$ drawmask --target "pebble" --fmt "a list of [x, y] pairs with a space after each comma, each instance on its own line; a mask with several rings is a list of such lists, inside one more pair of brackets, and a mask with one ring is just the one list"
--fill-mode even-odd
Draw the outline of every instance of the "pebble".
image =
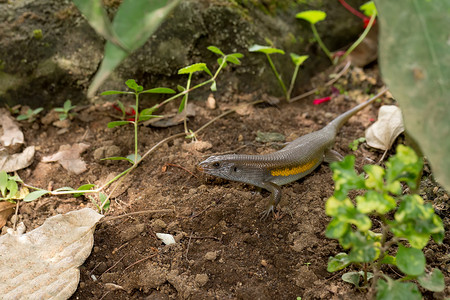
[[197, 284], [197, 285], [201, 287], [205, 285], [209, 280], [209, 278], [207, 274], [197, 274], [195, 277], [195, 281]]
[[216, 101], [214, 97], [213, 98], [213, 94], [210, 94], [207, 99], [206, 103], [206, 107], [211, 110], [214, 110], [216, 107]]
[[212, 252], [207, 252], [204, 257], [205, 257], [206, 260], [212, 261], [216, 260], [218, 253], [218, 251], [210, 251]]

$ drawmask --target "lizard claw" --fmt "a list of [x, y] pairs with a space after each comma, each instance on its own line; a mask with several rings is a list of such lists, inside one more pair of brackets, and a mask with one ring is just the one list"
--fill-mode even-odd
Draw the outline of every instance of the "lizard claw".
[[273, 216], [276, 217], [275, 209], [273, 205], [269, 205], [269, 207], [261, 213], [260, 214], [260, 219], [261, 221], [267, 219], [267, 218], [270, 214], [271, 212]]

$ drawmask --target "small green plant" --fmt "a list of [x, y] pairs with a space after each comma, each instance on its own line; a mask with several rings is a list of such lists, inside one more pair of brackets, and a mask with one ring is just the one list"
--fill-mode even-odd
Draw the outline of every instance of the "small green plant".
[[308, 57], [307, 55], [300, 56], [294, 53], [290, 53], [291, 59], [295, 66], [295, 68], [290, 84], [289, 89], [287, 89], [270, 56], [272, 54], [280, 54], [284, 55], [285, 53], [283, 50], [268, 46], [264, 46], [255, 44], [248, 49], [251, 52], [257, 52], [264, 53], [266, 56], [270, 66], [282, 89], [285, 97], [288, 102], [290, 101], [291, 94], [294, 87], [295, 81], [298, 74], [299, 68]]
[[44, 108], [40, 107], [35, 109], [34, 110], [30, 108], [27, 110], [25, 114], [22, 114], [16, 117], [18, 121], [26, 120], [31, 123], [35, 121], [37, 116], [43, 109]]
[[72, 105], [71, 100], [66, 100], [61, 108], [54, 108], [54, 111], [59, 112], [59, 119], [62, 121], [66, 119], [71, 118], [76, 115], [74, 114], [76, 113], [71, 112], [73, 113], [69, 112], [76, 107], [76, 105]]
[[315, 24], [326, 19], [326, 13], [322, 11], [316, 10], [310, 10], [301, 12], [296, 15], [296, 18], [304, 20], [311, 24], [311, 29], [315, 38], [323, 52], [324, 52], [333, 64], [336, 64], [345, 59], [363, 40], [367, 35], [372, 27], [375, 21], [377, 14], [376, 8], [373, 2], [369, 1], [361, 6], [360, 8], [364, 13], [366, 15], [370, 17], [369, 23], [368, 23], [366, 28], [359, 38], [349, 47], [342, 57], [338, 57], [334, 58], [331, 52], [326, 46], [318, 34], [317, 29]]
[[363, 143], [367, 140], [366, 139], [365, 137], [360, 137], [360, 138], [353, 140], [350, 144], [349, 142], [349, 147], [352, 151], [356, 151], [361, 143]]
[[0, 196], [1, 196], [0, 200], [13, 202], [16, 200], [21, 198], [19, 187], [17, 183], [17, 181], [18, 181], [16, 177], [9, 176], [5, 171], [1, 171], [0, 174]]
[[[442, 221], [434, 212], [433, 207], [429, 204], [424, 204], [424, 200], [417, 194], [402, 194], [402, 184], [406, 184], [412, 191], [417, 189], [423, 163], [410, 147], [399, 145], [395, 156], [391, 157], [386, 164], [386, 169], [376, 165], [364, 165], [365, 174], [358, 175], [354, 168], [355, 156], [346, 156], [343, 161], [331, 164], [335, 185], [334, 195], [326, 202], [326, 214], [333, 217], [326, 230], [326, 236], [338, 240], [343, 249], [349, 249], [349, 253], [340, 253], [328, 260], [328, 271], [333, 272], [343, 269], [351, 264], [358, 266], [363, 270], [346, 273], [341, 277], [345, 281], [353, 283], [356, 287], [365, 289], [369, 288], [369, 280], [372, 280], [370, 290], [373, 295], [376, 291], [376, 299], [422, 299], [418, 287], [410, 280], [417, 280], [423, 288], [433, 291], [442, 291], [444, 287], [444, 276], [438, 268], [429, 272], [425, 270], [425, 257], [422, 251], [431, 237], [438, 243], [442, 243], [444, 236], [444, 229]], [[396, 280], [382, 273], [381, 269], [388, 264], [395, 266], [406, 276]], [[364, 195], [356, 197], [356, 206], [348, 197], [348, 192], [355, 189], [365, 190]], [[371, 231], [372, 221], [369, 216], [373, 216], [381, 226], [378, 232]]]
[[41, 40], [43, 37], [43, 33], [41, 29], [37, 29], [33, 30], [33, 37], [37, 40]]

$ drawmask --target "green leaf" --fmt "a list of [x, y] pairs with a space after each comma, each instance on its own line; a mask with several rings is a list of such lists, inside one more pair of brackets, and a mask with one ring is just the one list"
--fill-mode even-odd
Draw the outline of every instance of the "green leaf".
[[26, 115], [20, 115], [15, 118], [19, 121], [25, 120], [31, 117], [32, 116]]
[[140, 0], [124, 0], [118, 9], [113, 21], [112, 27], [118, 38], [121, 42], [129, 51], [125, 51], [121, 48], [109, 41], [106, 43], [104, 57], [99, 69], [94, 78], [88, 90], [88, 98], [93, 97], [100, 86], [108, 77], [117, 66], [132, 52], [141, 47], [156, 30], [169, 13], [177, 6], [180, 0], [160, 0], [156, 1]]
[[104, 211], [108, 211], [110, 206], [110, 201], [108, 197], [103, 193], [99, 193], [99, 199], [101, 204], [101, 208], [102, 206]]
[[128, 79], [125, 83], [129, 88], [137, 92], [139, 87], [139, 86], [134, 79]]
[[359, 144], [365, 142], [366, 140], [366, 138], [364, 137], [360, 137], [360, 138], [353, 140], [350, 144], [349, 142], [349, 147], [352, 151], [356, 151], [358, 148]]
[[4, 197], [6, 196], [6, 192], [8, 180], [8, 176], [6, 172], [4, 171], [0, 171], [0, 191], [2, 196]]
[[394, 216], [395, 220], [388, 223], [389, 224], [393, 233], [398, 237], [407, 238], [412, 247], [422, 249], [428, 242], [430, 235], [434, 235], [433, 238], [437, 237], [437, 243], [442, 242], [441, 238], [444, 233], [444, 229], [442, 221], [435, 213], [433, 207], [429, 204], [423, 204], [423, 200], [419, 195], [416, 194], [412, 195], [407, 195], [403, 196], [398, 209]]
[[40, 107], [35, 109], [31, 112], [33, 113], [31, 114], [36, 115], [40, 113], [43, 109], [44, 108]]
[[[449, 38], [449, 21], [450, 1], [422, 1], [416, 0], [406, 1], [376, 0], [380, 29], [380, 66], [383, 79], [389, 87], [395, 99], [399, 102], [408, 136], [418, 144], [430, 163], [434, 178], [448, 191], [450, 190], [450, 160], [448, 156], [450, 152], [450, 141], [447, 137], [450, 130], [450, 123], [448, 119], [450, 104], [448, 93], [450, 86], [450, 54], [448, 42]], [[414, 34], [414, 38], [405, 32], [405, 30]]]
[[414, 248], [407, 248], [400, 244], [398, 250], [396, 257], [397, 267], [405, 274], [414, 276], [418, 276], [424, 273], [425, 267], [425, 257], [421, 250]]
[[336, 218], [333, 218], [328, 225], [326, 229], [326, 237], [330, 238], [339, 239], [345, 235], [349, 230], [350, 232], [351, 227], [348, 223]]
[[102, 4], [102, 0], [73, 0], [74, 3], [86, 18], [88, 22], [95, 31], [100, 35], [106, 39], [111, 41], [123, 47], [124, 47], [115, 35], [109, 18]]
[[[85, 185], [81, 185], [77, 190], [89, 190], [96, 186], [93, 184], [83, 184]], [[79, 192], [81, 193], [75, 193], [73, 196], [76, 198], [81, 196], [84, 195], [84, 192]]]
[[385, 277], [388, 281], [382, 280], [384, 279], [379, 279], [377, 283], [377, 289], [376, 300], [397, 300], [401, 299], [414, 300], [421, 300], [422, 296], [419, 291], [417, 286], [410, 282], [405, 282], [395, 281], [390, 278], [386, 276]]
[[[348, 272], [343, 274], [341, 278], [342, 278], [343, 281], [353, 284], [355, 287], [359, 287], [359, 284], [361, 280], [361, 278], [364, 278], [364, 272], [362, 271], [357, 272], [353, 271], [354, 272]], [[373, 273], [369, 272], [367, 272], [367, 280], [370, 280], [372, 277], [373, 279]]]
[[54, 108], [55, 113], [56, 112], [59, 112], [64, 113], [64, 111], [65, 113], [64, 108]]
[[327, 200], [326, 205], [326, 214], [330, 216], [339, 216], [347, 213], [347, 211], [351, 210], [355, 207], [349, 198], [345, 198], [344, 200], [340, 200], [334, 197], [331, 197]]
[[396, 266], [396, 258], [390, 255], [385, 255], [381, 261], [382, 264], [390, 264]]
[[362, 10], [365, 15], [369, 17], [374, 16], [372, 15], [377, 15], [377, 10], [373, 1], [370, 1], [360, 6], [360, 10]]
[[226, 59], [224, 62], [224, 59], [221, 57], [217, 59], [218, 64], [221, 65], [223, 64], [223, 68], [225, 68], [227, 65]]
[[444, 290], [445, 286], [444, 276], [442, 272], [438, 269], [434, 268], [431, 273], [427, 273], [422, 275], [418, 277], [418, 281], [421, 286], [428, 290], [435, 292], [440, 292]]
[[133, 92], [123, 91], [116, 91], [113, 90], [109, 91], [105, 91], [101, 93], [102, 96], [107, 95], [123, 94], [134, 94]]
[[384, 186], [384, 178], [385, 171], [382, 167], [375, 165], [366, 165], [363, 167], [368, 176], [369, 177], [365, 180], [365, 184], [368, 189], [373, 189], [378, 191], [382, 191]]
[[410, 147], [407, 147], [403, 145], [399, 145], [396, 150], [396, 154], [390, 158], [386, 164], [386, 179], [387, 185], [395, 181], [402, 181], [407, 183], [411, 189], [415, 189], [417, 184], [418, 178], [423, 165], [423, 162]]
[[147, 90], [142, 91], [139, 93], [151, 93], [168, 94], [172, 94], [176, 93], [173, 89], [161, 87], [157, 87], [159, 88], [155, 88]]
[[138, 153], [137, 158], [136, 160], [135, 158], [135, 154], [131, 154], [126, 157], [129, 161], [133, 163], [133, 164], [142, 159], [142, 158]]
[[371, 190], [368, 190], [364, 196], [356, 196], [357, 207], [360, 212], [365, 213], [370, 213], [374, 211], [380, 214], [385, 214], [397, 207], [395, 199], [386, 193], [382, 193]]
[[294, 53], [290, 53], [290, 56], [294, 64], [294, 65], [299, 66], [307, 59], [310, 57], [308, 55], [304, 55], [300, 56]]
[[226, 59], [227, 61], [236, 65], [240, 65], [241, 63], [239, 59], [234, 56], [226, 56]]
[[9, 180], [7, 183], [7, 188], [9, 191], [9, 197], [15, 197], [18, 191], [18, 187], [17, 182], [13, 180]]
[[284, 56], [285, 52], [283, 50], [267, 46], [260, 45], [256, 44], [255, 44], [248, 48], [249, 53], [250, 52], [258, 52], [268, 54], [275, 54], [273, 53], [283, 54]]
[[180, 113], [184, 110], [187, 97], [187, 95], [184, 95], [180, 104], [178, 111]]
[[334, 196], [341, 200], [347, 197], [348, 190], [365, 188], [364, 180], [363, 175], [357, 175], [354, 168], [355, 157], [351, 155], [344, 157], [343, 161], [337, 162], [333, 162], [330, 166], [333, 171], [333, 179], [335, 183], [335, 189]]
[[178, 71], [178, 74], [189, 74], [200, 71], [204, 71], [208, 73], [211, 77], [212, 76], [211, 72], [210, 72], [205, 63], [197, 63], [183, 68]]
[[333, 257], [329, 257], [328, 262], [327, 271], [330, 272], [335, 272], [343, 269], [349, 265], [350, 265], [351, 261], [349, 259], [347, 254], [342, 252]]
[[35, 200], [42, 196], [50, 193], [49, 191], [45, 190], [39, 190], [30, 193], [24, 197], [23, 201], [28, 202], [34, 201]]
[[177, 85], [177, 87], [178, 91], [182, 92], [186, 90], [186, 88], [180, 85]]
[[357, 231], [347, 235], [347, 240], [345, 240], [345, 235], [341, 243], [342, 245], [347, 244], [351, 246], [351, 250], [349, 254], [349, 259], [353, 262], [363, 263], [364, 262], [372, 262], [378, 257], [379, 253], [379, 243], [372, 237], [368, 234], [363, 234]]
[[216, 54], [223, 56], [225, 56], [225, 54], [218, 48], [214, 46], [210, 46], [206, 48], [208, 49], [208, 50]]
[[75, 107], [76, 106], [72, 106], [71, 104], [71, 100], [66, 100], [64, 103], [63, 107], [65, 112], [67, 112], [71, 110], [71, 109]]
[[316, 24], [316, 23], [325, 19], [327, 15], [326, 14], [325, 12], [317, 10], [307, 10], [309, 11], [304, 11], [296, 14], [296, 18], [305, 20], [312, 24]]
[[159, 108], [159, 104], [154, 105], [153, 107], [144, 109], [145, 110], [142, 110], [140, 114], [143, 115], [152, 115], [152, 114], [155, 110]]
[[160, 115], [150, 115], [140, 114], [140, 118], [139, 116], [138, 122], [143, 122], [148, 120], [152, 118], [160, 118], [164, 116]]
[[128, 121], [112, 121], [114, 122], [109, 122], [107, 125], [108, 128], [114, 128], [118, 126], [121, 126], [126, 124], [130, 124], [132, 122]]
[[213, 92], [217, 91], [216, 81], [212, 81], [214, 82], [212, 83], [210, 88], [212, 92], [213, 90]]

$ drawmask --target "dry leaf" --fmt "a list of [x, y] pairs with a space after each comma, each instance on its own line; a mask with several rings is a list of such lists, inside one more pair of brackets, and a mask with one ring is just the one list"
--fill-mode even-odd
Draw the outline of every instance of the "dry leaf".
[[158, 118], [153, 118], [143, 122], [143, 125], [147, 126], [149, 125], [155, 127], [159, 127], [163, 128], [175, 126], [183, 123], [185, 114], [186, 114], [187, 117], [193, 117], [197, 114], [196, 113], [195, 111], [196, 107], [193, 103], [188, 103], [185, 110], [181, 113], [179, 113], [167, 114], [162, 117]]
[[53, 154], [54, 155], [47, 156], [42, 159], [43, 162], [53, 162], [57, 161], [68, 171], [73, 173], [77, 175], [82, 173], [87, 170], [86, 163], [80, 158], [80, 154], [84, 152], [90, 145], [82, 143], [78, 143], [71, 145], [62, 145], [57, 153]]
[[88, 207], [84, 209], [54, 216], [46, 220], [43, 225], [32, 231], [23, 235], [18, 232], [6, 234], [0, 237], [0, 285], [0, 294], [2, 299], [67, 299], [76, 291], [80, 276], [79, 267], [89, 255], [92, 249], [95, 225], [103, 216]]
[[4, 109], [0, 109], [0, 123], [2, 131], [2, 135], [0, 137], [0, 143], [5, 147], [17, 149], [24, 143], [24, 136], [22, 132], [19, 128], [14, 119], [10, 115], [8, 111]]
[[366, 130], [366, 141], [368, 145], [372, 147], [377, 149], [386, 150], [390, 149], [392, 145], [395, 140], [404, 130], [404, 128], [401, 111], [399, 107], [391, 105], [385, 105], [380, 108], [378, 116], [378, 120]]
[[0, 229], [5, 225], [9, 217], [14, 211], [16, 204], [9, 202], [4, 201], [0, 202]]
[[8, 173], [23, 169], [29, 166], [33, 162], [35, 151], [35, 146], [30, 146], [25, 148], [23, 152], [10, 155], [5, 151], [0, 151], [0, 171], [4, 171]]

